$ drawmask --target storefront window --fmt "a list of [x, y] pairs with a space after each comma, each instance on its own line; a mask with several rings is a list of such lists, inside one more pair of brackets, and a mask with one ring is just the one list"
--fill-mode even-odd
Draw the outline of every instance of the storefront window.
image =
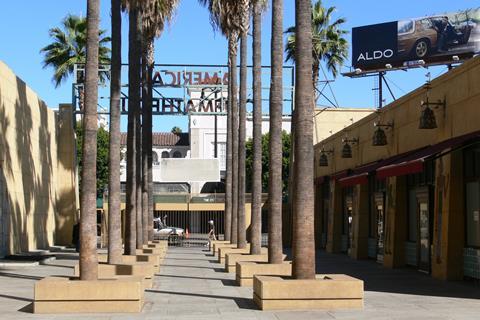
[[466, 245], [469, 247], [480, 247], [480, 187], [480, 183], [477, 181], [473, 182], [468, 182], [466, 185], [466, 219], [467, 217], [466, 225], [467, 227], [466, 232]]
[[466, 246], [480, 248], [480, 146], [477, 145], [466, 150], [464, 154], [465, 164], [465, 198], [466, 220]]

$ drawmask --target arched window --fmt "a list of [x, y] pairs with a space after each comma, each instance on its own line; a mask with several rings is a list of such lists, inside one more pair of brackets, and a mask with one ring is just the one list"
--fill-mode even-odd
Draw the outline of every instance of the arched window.
[[152, 163], [154, 164], [158, 164], [159, 160], [158, 162], [158, 156], [157, 152], [153, 151], [152, 154]]
[[173, 154], [173, 158], [182, 158], [182, 155], [180, 151], [175, 151]]
[[167, 151], [163, 151], [161, 155], [161, 158], [169, 158], [169, 152]]

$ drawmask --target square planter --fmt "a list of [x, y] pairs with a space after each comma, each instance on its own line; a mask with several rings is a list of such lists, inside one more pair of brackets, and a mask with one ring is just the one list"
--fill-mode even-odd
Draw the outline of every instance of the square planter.
[[230, 244], [230, 241], [222, 240], [211, 240], [209, 243], [209, 251], [212, 253], [214, 253], [214, 248], [215, 244], [219, 244], [217, 245], [224, 244]]
[[[155, 272], [155, 268], [153, 264], [138, 262], [140, 263], [126, 264], [116, 264], [98, 263], [98, 279], [113, 279], [121, 277], [132, 277], [141, 278], [144, 280], [142, 282], [144, 289], [152, 288], [153, 284], [153, 276]], [[77, 264], [74, 268], [74, 273], [75, 277], [79, 277], [79, 265]]]
[[247, 244], [245, 248], [242, 248], [240, 249], [235, 246], [236, 247], [220, 247], [218, 250], [218, 263], [225, 263], [225, 255], [228, 253], [237, 253], [248, 254], [250, 251], [250, 244]]
[[[158, 255], [145, 254], [141, 255], [122, 255], [122, 263], [125, 264], [131, 264], [139, 262], [149, 263], [153, 265], [158, 269], [158, 270], [155, 271], [159, 271], [159, 266], [161, 261], [160, 257]], [[108, 261], [108, 255], [106, 254], [98, 254], [98, 259], [99, 263], [107, 263]]]
[[75, 278], [57, 277], [47, 277], [35, 283], [34, 290], [34, 301], [33, 305], [34, 313], [52, 314], [63, 313], [137, 313], [142, 311], [144, 300], [144, 292], [142, 286], [142, 277], [132, 277], [117, 279], [111, 279], [88, 281], [81, 281]]
[[343, 274], [327, 274], [323, 275], [317, 275], [316, 279], [308, 280], [298, 280], [290, 277], [272, 276], [254, 276], [253, 291], [253, 299], [257, 306], [262, 310], [285, 310], [308, 309], [326, 309], [330, 310], [339, 309], [359, 309], [363, 308], [364, 289], [363, 281]]
[[236, 281], [237, 285], [242, 286], [253, 287], [253, 280], [255, 275], [261, 275], [284, 276], [291, 276], [292, 272], [292, 266], [290, 261], [285, 261], [281, 264], [270, 264], [266, 262], [249, 262], [244, 261], [236, 263]]
[[[225, 256], [225, 271], [231, 273], [235, 273], [236, 271], [236, 263], [242, 261], [265, 262], [269, 261], [268, 260], [268, 249], [266, 248], [262, 248], [261, 250], [261, 254], [253, 255], [252, 255], [248, 253], [244, 254], [245, 253], [227, 253]], [[287, 255], [284, 255], [284, 260], [286, 256]]]
[[212, 255], [216, 256], [217, 255], [220, 248], [225, 247], [232, 248], [236, 248], [237, 246], [236, 244], [226, 243], [214, 243], [213, 246], [213, 250]]

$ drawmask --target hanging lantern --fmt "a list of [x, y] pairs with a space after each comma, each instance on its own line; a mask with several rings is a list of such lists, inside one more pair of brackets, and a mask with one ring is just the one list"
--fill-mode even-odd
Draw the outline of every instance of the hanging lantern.
[[387, 138], [385, 132], [382, 128], [378, 127], [377, 128], [374, 133], [372, 141], [372, 146], [383, 146], [387, 145]]
[[328, 158], [326, 154], [325, 153], [321, 153], [319, 159], [319, 166], [322, 167], [328, 167]]
[[[433, 110], [427, 105], [422, 111], [421, 114], [419, 125], [419, 129], [433, 129], [437, 128], [436, 120], [435, 115]], [[428, 104], [428, 99], [427, 102]]]
[[342, 158], [352, 158], [352, 150], [351, 145], [347, 142], [346, 142], [343, 147], [342, 150]]

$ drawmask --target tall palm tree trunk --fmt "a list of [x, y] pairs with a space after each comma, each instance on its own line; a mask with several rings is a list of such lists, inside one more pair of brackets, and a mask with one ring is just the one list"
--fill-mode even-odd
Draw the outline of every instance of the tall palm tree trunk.
[[224, 234], [224, 240], [231, 241], [232, 221], [232, 111], [231, 74], [233, 66], [231, 59], [231, 54], [233, 42], [229, 40], [228, 43], [228, 91], [227, 114], [227, 128], [226, 151], [226, 167], [225, 190]]
[[231, 76], [231, 96], [232, 104], [231, 108], [232, 116], [232, 212], [231, 235], [231, 243], [237, 244], [238, 240], [238, 167], [238, 150], [239, 142], [238, 138], [239, 118], [239, 111], [237, 95], [237, 60], [238, 38], [238, 33], [234, 31], [230, 34], [233, 42], [231, 56], [232, 63]]
[[245, 147], [246, 135], [246, 110], [247, 88], [247, 32], [242, 32], [240, 54], [240, 93], [239, 116], [239, 134], [238, 157], [238, 223], [237, 228], [238, 236], [237, 240], [238, 248], [246, 248], [246, 228], [245, 205], [245, 187], [246, 151]]
[[250, 254], [261, 254], [261, 224], [262, 202], [262, 133], [261, 129], [262, 123], [262, 98], [261, 59], [261, 20], [262, 6], [261, 2], [257, 0], [254, 4], [253, 11], [253, 159], [252, 168], [253, 173], [252, 184], [251, 223], [251, 241]]
[[141, 61], [142, 55], [142, 46], [143, 42], [142, 35], [142, 12], [139, 10], [136, 28], [136, 34], [139, 36], [136, 40], [136, 45], [138, 48], [135, 59], [139, 61], [138, 67], [138, 71], [139, 84], [137, 88], [137, 91], [139, 95], [138, 104], [136, 110], [136, 124], [135, 128], [136, 130], [136, 164], [136, 249], [142, 249], [143, 245], [143, 226], [142, 219], [143, 215], [142, 190], [142, 129], [141, 116], [143, 108], [141, 106], [141, 98], [142, 86], [141, 82], [142, 72], [142, 65]]
[[148, 242], [149, 211], [148, 200], [148, 133], [147, 126], [148, 108], [151, 111], [148, 99], [148, 89], [147, 76], [148, 72], [147, 61], [148, 49], [150, 41], [145, 39], [142, 54], [142, 226], [143, 244], [147, 244]]
[[154, 40], [148, 42], [147, 61], [147, 95], [146, 114], [144, 128], [146, 134], [147, 162], [147, 191], [148, 213], [147, 236], [149, 241], [153, 241], [153, 221], [154, 217], [153, 206], [153, 180], [152, 163], [153, 159], [152, 152], [152, 109], [151, 100], [152, 102], [153, 78], [152, 80], [154, 65]]
[[122, 248], [121, 227], [121, 210], [120, 187], [120, 121], [121, 115], [120, 106], [121, 84], [121, 0], [111, 0], [111, 22], [112, 34], [111, 38], [112, 52], [111, 60], [110, 103], [110, 120], [109, 129], [110, 133], [109, 148], [109, 187], [108, 208], [109, 212], [108, 217], [108, 263], [113, 264], [121, 263]]
[[272, 7], [272, 27], [271, 50], [271, 65], [270, 108], [270, 115], [269, 130], [270, 134], [269, 149], [269, 207], [268, 226], [269, 234], [268, 238], [269, 246], [268, 254], [269, 258], [269, 263], [275, 264], [282, 263], [283, 246], [282, 241], [282, 163], [283, 156], [282, 151], [282, 122], [283, 100], [283, 4], [283, 0], [273, 0]]
[[293, 264], [292, 275], [298, 279], [315, 279], [314, 215], [314, 194], [313, 171], [314, 166], [313, 159], [313, 104], [312, 71], [312, 55], [311, 0], [295, 0], [296, 40], [296, 54], [295, 58], [296, 64], [295, 102], [296, 110], [295, 144], [294, 155], [295, 159], [294, 168], [294, 188], [295, 193], [293, 207], [294, 216], [293, 227], [294, 231], [293, 248]]
[[138, 54], [139, 47], [136, 45], [140, 36], [137, 32], [138, 18], [138, 9], [132, 9], [129, 13], [129, 79], [128, 96], [129, 94], [128, 117], [127, 146], [127, 176], [126, 189], [127, 197], [126, 206], [125, 255], [134, 255], [136, 250], [136, 207], [137, 201], [136, 158], [136, 137], [137, 110], [140, 100], [139, 90], [140, 86], [140, 60], [138, 59], [139, 53]]
[[83, 126], [84, 131], [83, 140], [83, 155], [82, 182], [80, 230], [80, 280], [96, 280], [98, 276], [97, 243], [96, 218], [96, 187], [97, 129], [98, 71], [99, 20], [100, 6], [99, 0], [87, 0], [87, 35], [86, 58], [85, 104]]
[[[143, 245], [143, 205], [142, 182], [142, 140], [141, 117], [142, 111], [140, 107], [137, 111], [136, 124], [136, 163], [136, 249], [142, 249]], [[141, 87], [138, 88], [141, 89]]]

